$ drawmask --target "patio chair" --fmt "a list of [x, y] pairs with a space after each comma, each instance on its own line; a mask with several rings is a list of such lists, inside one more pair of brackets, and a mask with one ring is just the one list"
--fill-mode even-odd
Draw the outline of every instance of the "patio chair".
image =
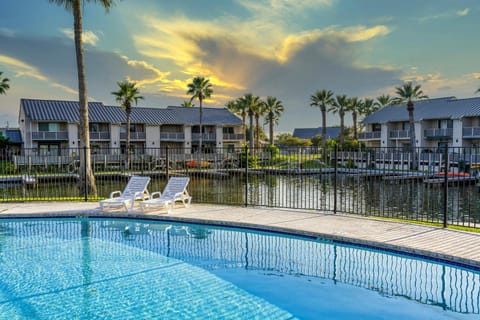
[[176, 201], [181, 201], [185, 207], [189, 207], [192, 197], [188, 193], [186, 189], [189, 182], [189, 177], [173, 177], [169, 179], [169, 180], [163, 192], [156, 192], [152, 193], [149, 200], [141, 201], [139, 205], [142, 211], [166, 208], [169, 214], [174, 207]]
[[150, 177], [138, 176], [132, 176], [130, 179], [123, 192], [119, 191], [114, 191], [110, 193], [110, 197], [107, 199], [99, 201], [100, 206], [102, 211], [108, 208], [124, 208], [126, 212], [133, 208], [136, 200], [144, 200], [149, 199], [150, 196], [148, 192], [147, 187], [150, 181]]

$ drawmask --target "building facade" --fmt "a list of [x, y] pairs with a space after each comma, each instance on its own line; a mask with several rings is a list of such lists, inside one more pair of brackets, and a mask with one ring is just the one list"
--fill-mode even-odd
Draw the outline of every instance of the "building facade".
[[[198, 152], [200, 137], [202, 138], [202, 148], [204, 153], [227, 152], [241, 146], [244, 141], [244, 134], [241, 120], [225, 108], [203, 108], [202, 134], [199, 129], [199, 108], [172, 107], [156, 108], [136, 107], [132, 108], [130, 129], [131, 149], [136, 154], [152, 154], [168, 147], [183, 153], [193, 153]], [[23, 152], [27, 154], [68, 155], [76, 150], [79, 144], [79, 132], [78, 128], [79, 110], [78, 102], [69, 101], [20, 99], [19, 126], [23, 139]], [[120, 106], [107, 106], [100, 102], [89, 102], [89, 120], [90, 142], [93, 154], [125, 154], [127, 136], [126, 119], [125, 111]]]
[[[424, 100], [415, 102], [414, 118], [415, 134], [415, 147], [421, 148], [426, 151], [437, 152], [446, 146], [463, 148], [472, 153], [480, 152], [480, 98], [458, 99], [454, 97], [441, 98]], [[391, 105], [376, 112], [364, 119], [365, 130], [359, 134], [359, 140], [365, 142], [367, 147], [392, 148], [406, 149], [410, 147], [409, 122], [405, 103], [401, 105]]]

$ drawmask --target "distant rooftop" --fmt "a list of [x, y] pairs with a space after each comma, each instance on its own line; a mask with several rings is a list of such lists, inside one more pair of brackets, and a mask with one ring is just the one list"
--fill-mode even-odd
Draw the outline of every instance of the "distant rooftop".
[[[429, 99], [414, 102], [414, 121], [441, 119], [460, 119], [464, 117], [469, 117], [480, 116], [480, 98], [476, 98], [458, 99], [454, 97], [445, 97], [441, 98]], [[365, 118], [362, 122], [366, 124], [371, 123], [376, 123], [397, 122], [408, 121], [408, 113], [406, 110], [406, 104], [388, 106], [380, 110]]]
[[9, 142], [14, 143], [22, 143], [21, 131], [17, 128], [0, 128], [0, 133], [5, 137], [9, 139]]
[[[293, 133], [293, 137], [295, 137], [305, 139], [310, 139], [313, 137], [317, 135], [322, 135], [322, 127], [317, 127], [319, 128], [295, 128]], [[338, 137], [340, 133], [340, 128], [338, 127], [326, 127], [326, 138], [329, 139], [334, 139]]]

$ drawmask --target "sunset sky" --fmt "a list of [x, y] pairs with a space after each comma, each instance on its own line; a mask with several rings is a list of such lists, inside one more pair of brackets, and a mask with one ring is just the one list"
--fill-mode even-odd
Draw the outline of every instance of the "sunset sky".
[[[290, 132], [296, 127], [320, 127], [321, 121], [320, 110], [310, 107], [309, 97], [318, 89], [329, 89], [338, 94], [373, 98], [382, 94], [394, 94], [394, 87], [410, 79], [421, 85], [430, 97], [450, 96], [471, 97], [480, 86], [480, 40], [480, 2], [471, 0], [406, 0], [402, 1], [370, 0], [154, 0], [119, 0], [107, 15], [100, 5], [88, 2], [84, 7], [84, 37], [89, 100], [115, 104], [111, 92], [117, 89], [116, 82], [127, 78], [137, 82], [145, 99], [140, 106], [163, 107], [180, 104], [189, 98], [186, 94], [186, 85], [194, 76], [205, 76], [213, 83], [214, 95], [205, 106], [221, 107], [228, 101], [249, 92], [262, 97], [274, 96], [283, 101], [285, 108], [278, 130]], [[6, 96], [0, 96], [0, 126], [16, 127], [20, 98], [78, 100], [75, 55], [73, 44], [73, 16], [63, 8], [42, 0], [3, 1], [0, 13], [0, 69], [10, 80], [11, 87]], [[339, 121], [335, 115], [329, 115], [328, 125], [338, 125]]]

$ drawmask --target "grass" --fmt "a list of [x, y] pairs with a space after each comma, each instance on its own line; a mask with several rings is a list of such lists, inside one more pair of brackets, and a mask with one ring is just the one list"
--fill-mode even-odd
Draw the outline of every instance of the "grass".
[[[442, 223], [438, 223], [425, 221], [420, 221], [408, 219], [392, 218], [387, 217], [371, 216], [366, 216], [366, 217], [380, 220], [384, 220], [397, 222], [401, 222], [413, 224], [424, 225], [442, 228], [443, 224]], [[480, 226], [478, 227], [459, 226], [457, 225], [447, 225], [447, 229], [450, 229], [469, 232], [480, 233]]]

